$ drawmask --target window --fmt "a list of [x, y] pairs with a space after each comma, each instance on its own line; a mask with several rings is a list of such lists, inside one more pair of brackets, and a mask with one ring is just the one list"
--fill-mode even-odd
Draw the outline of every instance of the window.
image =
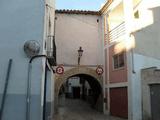
[[124, 67], [125, 63], [124, 62], [124, 52], [122, 52], [122, 53], [114, 55], [113, 58], [113, 65], [114, 69], [118, 69]]

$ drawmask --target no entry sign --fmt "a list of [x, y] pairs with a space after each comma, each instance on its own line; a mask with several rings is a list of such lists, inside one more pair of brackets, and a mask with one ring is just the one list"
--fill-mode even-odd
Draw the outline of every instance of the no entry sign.
[[96, 70], [96, 72], [98, 75], [102, 75], [103, 73], [103, 68], [100, 66], [98, 66]]
[[56, 69], [56, 73], [59, 74], [63, 74], [64, 72], [64, 68], [62, 66], [58, 66]]

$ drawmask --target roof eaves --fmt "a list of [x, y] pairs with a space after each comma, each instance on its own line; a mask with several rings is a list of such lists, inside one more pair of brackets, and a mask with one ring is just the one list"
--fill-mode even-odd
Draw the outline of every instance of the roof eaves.
[[111, 4], [113, 1], [114, 0], [108, 0], [102, 8], [101, 8], [99, 12], [101, 13], [99, 14], [103, 14]]
[[98, 11], [94, 11], [80, 10], [72, 10], [64, 9], [62, 10], [58, 10], [54, 11], [57, 13], [64, 14], [83, 14], [88, 15], [86, 14], [95, 15], [100, 15], [100, 12]]

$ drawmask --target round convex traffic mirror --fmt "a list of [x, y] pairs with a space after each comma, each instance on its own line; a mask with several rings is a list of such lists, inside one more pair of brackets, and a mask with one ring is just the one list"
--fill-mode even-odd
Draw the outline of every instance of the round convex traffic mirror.
[[40, 45], [38, 41], [34, 40], [28, 40], [30, 41], [26, 41], [24, 45], [24, 51], [28, 57], [32, 57], [39, 54], [40, 50]]

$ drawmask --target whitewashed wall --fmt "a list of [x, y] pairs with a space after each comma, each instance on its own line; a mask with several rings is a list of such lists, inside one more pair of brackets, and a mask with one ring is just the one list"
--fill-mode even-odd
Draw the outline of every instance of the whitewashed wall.
[[[3, 120], [25, 120], [26, 106], [27, 81], [28, 67], [29, 58], [26, 55], [23, 50], [23, 46], [26, 41], [31, 40], [37, 40], [41, 46], [41, 50], [40, 54], [42, 54], [44, 27], [45, 4], [45, 0], [12, 0], [8, 1], [4, 0], [0, 0], [0, 16], [1, 14], [0, 21], [0, 56], [1, 54], [0, 63], [0, 101], [1, 103], [2, 93], [4, 86], [5, 78], [7, 70], [8, 61], [11, 57], [13, 60], [13, 64], [11, 70], [11, 74], [8, 88], [6, 101], [4, 109]], [[40, 120], [41, 114], [41, 88], [42, 74], [44, 74], [44, 70], [42, 66], [42, 59], [36, 59], [32, 64], [31, 86], [31, 117], [30, 115], [31, 120]]]
[[78, 77], [72, 77], [68, 79], [68, 81], [72, 88], [73, 87], [80, 87], [81, 86], [80, 82], [80, 78]]
[[142, 93], [141, 88], [141, 69], [157, 66], [158, 67], [160, 67], [160, 60], [155, 59], [153, 58], [138, 54], [135, 53], [134, 56], [134, 66], [135, 74], [132, 74], [132, 97], [133, 97], [132, 101], [133, 109], [132, 107], [133, 113], [133, 118], [137, 120], [141, 120], [142, 118], [142, 108], [141, 103], [142, 105], [141, 101], [142, 99], [141, 95], [142, 97], [141, 91]]
[[156, 67], [160, 68], [160, 56], [159, 52], [160, 44], [160, 35], [159, 28], [160, 24], [159, 20], [160, 18], [159, 11], [160, 13], [160, 9], [159, 7], [153, 9], [153, 13], [154, 23], [151, 25], [138, 31], [139, 32], [134, 33], [136, 46], [134, 50], [134, 58], [133, 63], [134, 61], [134, 66], [135, 74], [132, 74], [132, 99], [133, 97], [132, 101], [133, 119], [136, 120], [141, 120], [142, 118], [142, 106], [141, 99], [142, 101], [141, 88], [141, 69], [152, 67]]
[[[78, 53], [77, 51], [81, 45], [83, 50], [84, 50], [83, 55], [81, 59], [81, 64], [86, 65], [98, 65], [96, 64], [102, 65], [102, 41], [103, 43], [102, 36], [102, 32], [101, 17], [96, 15], [91, 15], [71, 14], [60, 14], [56, 13], [57, 20], [56, 21], [56, 35], [57, 55], [57, 60], [58, 64], [73, 64], [77, 65], [78, 63]], [[98, 22], [97, 23], [97, 18], [100, 21]]]

